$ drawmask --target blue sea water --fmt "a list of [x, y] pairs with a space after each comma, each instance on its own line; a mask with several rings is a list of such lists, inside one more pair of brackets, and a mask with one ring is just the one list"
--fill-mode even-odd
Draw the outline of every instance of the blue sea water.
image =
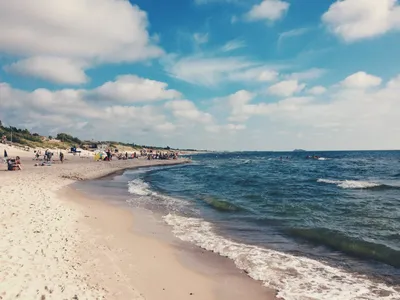
[[[395, 151], [330, 152], [310, 153], [301, 152], [281, 153], [253, 152], [229, 153], [211, 153], [193, 156], [193, 163], [188, 165], [160, 168], [127, 171], [117, 180], [124, 183], [131, 195], [128, 201], [130, 205], [143, 207], [160, 212], [177, 237], [232, 259], [239, 268], [245, 270], [252, 278], [262, 281], [266, 286], [277, 289], [279, 296], [286, 300], [305, 299], [400, 299], [400, 152]], [[306, 155], [319, 155], [320, 159], [307, 159]]]

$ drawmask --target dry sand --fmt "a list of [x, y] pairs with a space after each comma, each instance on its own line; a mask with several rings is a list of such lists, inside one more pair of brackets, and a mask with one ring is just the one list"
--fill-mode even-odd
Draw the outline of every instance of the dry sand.
[[[50, 167], [34, 167], [33, 153], [7, 147], [9, 156], [21, 155], [24, 171], [7, 172], [5, 164], [0, 166], [0, 299], [146, 299], [150, 300], [163, 299], [200, 299], [204, 300], [219, 299], [273, 299], [271, 292], [233, 269], [233, 265], [218, 272], [212, 268], [196, 267], [192, 264], [183, 263], [181, 253], [183, 248], [178, 248], [163, 240], [142, 235], [134, 231], [135, 225], [131, 212], [98, 200], [88, 199], [67, 186], [75, 181], [100, 177], [122, 169], [159, 164], [177, 163], [177, 161], [156, 161], [138, 160], [103, 162], [95, 162], [91, 159], [67, 155], [65, 164], [55, 164]], [[4, 148], [0, 145], [1, 156]]]

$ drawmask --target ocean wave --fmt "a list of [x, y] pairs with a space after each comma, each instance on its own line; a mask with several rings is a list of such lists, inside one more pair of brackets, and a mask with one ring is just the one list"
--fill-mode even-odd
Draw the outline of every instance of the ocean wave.
[[240, 211], [244, 210], [244, 209], [229, 202], [224, 200], [219, 199], [215, 197], [210, 196], [206, 196], [201, 198], [202, 200], [203, 201], [213, 208], [220, 211], [225, 212], [233, 212]]
[[197, 211], [194, 207], [190, 206], [189, 202], [182, 199], [161, 194], [154, 191], [150, 189], [150, 185], [139, 178], [136, 178], [128, 183], [128, 192], [135, 196], [131, 199], [126, 200], [127, 203], [133, 206], [138, 207], [143, 207], [152, 209], [157, 208], [171, 212], [180, 213], [185, 212], [191, 215], [196, 215]]
[[149, 189], [149, 185], [141, 179], [138, 178], [128, 182], [128, 189], [129, 193], [141, 196], [151, 195], [153, 192]]
[[311, 229], [303, 228], [293, 228], [286, 231], [292, 236], [298, 237], [317, 244], [326, 246], [328, 247], [358, 258], [369, 259], [385, 263], [400, 269], [400, 251], [397, 251], [385, 245], [374, 243], [348, 237], [340, 232], [331, 230], [324, 228], [315, 228]]
[[393, 186], [391, 186], [379, 183], [373, 182], [364, 181], [346, 180], [336, 180], [322, 179], [318, 179], [317, 182], [321, 183], [334, 184], [344, 189], [366, 189], [382, 187], [386, 187], [391, 188], [391, 187], [396, 188]]
[[235, 242], [215, 234], [211, 223], [195, 218], [188, 218], [170, 214], [163, 218], [173, 229], [174, 234], [183, 241], [191, 242], [202, 248], [232, 259], [238, 268], [244, 270], [253, 279], [262, 281], [265, 286], [278, 290], [277, 296], [287, 300], [326, 299], [334, 299], [349, 300], [362, 299], [369, 300], [382, 299], [382, 295], [388, 295], [383, 299], [392, 300], [399, 299], [400, 292], [382, 282], [373, 282], [365, 276], [347, 272], [341, 269], [329, 266], [321, 262], [304, 257], [296, 256], [255, 246]]

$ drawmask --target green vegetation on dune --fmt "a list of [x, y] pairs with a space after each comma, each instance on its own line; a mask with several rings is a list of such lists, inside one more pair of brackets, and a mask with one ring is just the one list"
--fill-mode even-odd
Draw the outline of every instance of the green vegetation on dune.
[[71, 144], [81, 145], [82, 143], [83, 142], [79, 139], [68, 134], [64, 133], [59, 133], [58, 135], [57, 133], [56, 139], [66, 143]]
[[99, 141], [95, 142], [91, 141], [85, 141], [66, 133], [58, 133], [53, 141], [53, 136], [43, 137], [36, 133], [32, 133], [26, 129], [20, 129], [16, 127], [10, 126], [9, 127], [3, 126], [0, 119], [0, 138], [5, 135], [8, 142], [12, 142], [14, 144], [18, 144], [22, 146], [26, 146], [32, 148], [50, 148], [67, 149], [74, 146], [84, 148], [89, 145], [105, 144], [109, 147], [113, 149], [117, 148], [118, 149], [125, 152], [140, 150], [144, 148], [158, 150], [177, 150], [179, 149], [174, 149], [168, 146], [162, 147], [144, 145], [140, 145], [133, 143], [127, 143], [112, 141]]
[[21, 129], [14, 127], [10, 126], [10, 127], [1, 126], [0, 122], [0, 137], [6, 136], [7, 141], [11, 142], [11, 140], [13, 144], [18, 144], [22, 146], [26, 146], [32, 148], [42, 147], [43, 148], [61, 148], [61, 149], [70, 147], [70, 143], [66, 142], [53, 142], [50, 140], [46, 140], [38, 134], [29, 132], [27, 129]]
[[12, 142], [15, 143], [23, 145], [30, 146], [30, 147], [36, 144], [40, 144], [42, 141], [39, 135], [37, 134], [31, 134], [28, 130], [24, 129], [19, 129], [15, 127], [9, 126], [11, 127], [6, 127], [0, 126], [0, 136], [6, 136], [7, 140]]

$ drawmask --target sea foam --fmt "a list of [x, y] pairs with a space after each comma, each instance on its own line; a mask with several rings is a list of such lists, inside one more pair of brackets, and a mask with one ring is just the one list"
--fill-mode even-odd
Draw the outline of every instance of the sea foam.
[[317, 182], [337, 185], [339, 187], [346, 189], [363, 189], [372, 188], [376, 187], [383, 186], [383, 184], [372, 182], [365, 181], [345, 180], [336, 180], [322, 179], [318, 179]]
[[185, 211], [189, 213], [194, 213], [197, 211], [192, 207], [190, 207], [188, 202], [182, 199], [161, 194], [151, 190], [150, 185], [139, 178], [133, 180], [128, 182], [128, 192], [136, 197], [126, 200], [127, 203], [136, 207], [145, 207], [150, 205], [150, 208], [159, 207], [176, 213]]
[[138, 178], [133, 180], [128, 183], [128, 191], [132, 194], [134, 194], [142, 196], [151, 195], [153, 192], [149, 190], [149, 185], [142, 180]]
[[400, 299], [400, 292], [384, 283], [372, 281], [365, 276], [347, 272], [341, 269], [332, 267], [321, 262], [304, 257], [296, 256], [260, 247], [235, 242], [214, 233], [212, 224], [197, 218], [190, 218], [169, 214], [163, 218], [173, 229], [173, 233], [183, 241], [191, 242], [202, 248], [232, 259], [238, 268], [246, 271], [248, 275], [254, 279], [262, 281], [264, 285], [278, 291], [277, 296], [287, 300], [332, 299], [350, 300], [363, 299], [367, 300], [384, 299], [391, 300]]

